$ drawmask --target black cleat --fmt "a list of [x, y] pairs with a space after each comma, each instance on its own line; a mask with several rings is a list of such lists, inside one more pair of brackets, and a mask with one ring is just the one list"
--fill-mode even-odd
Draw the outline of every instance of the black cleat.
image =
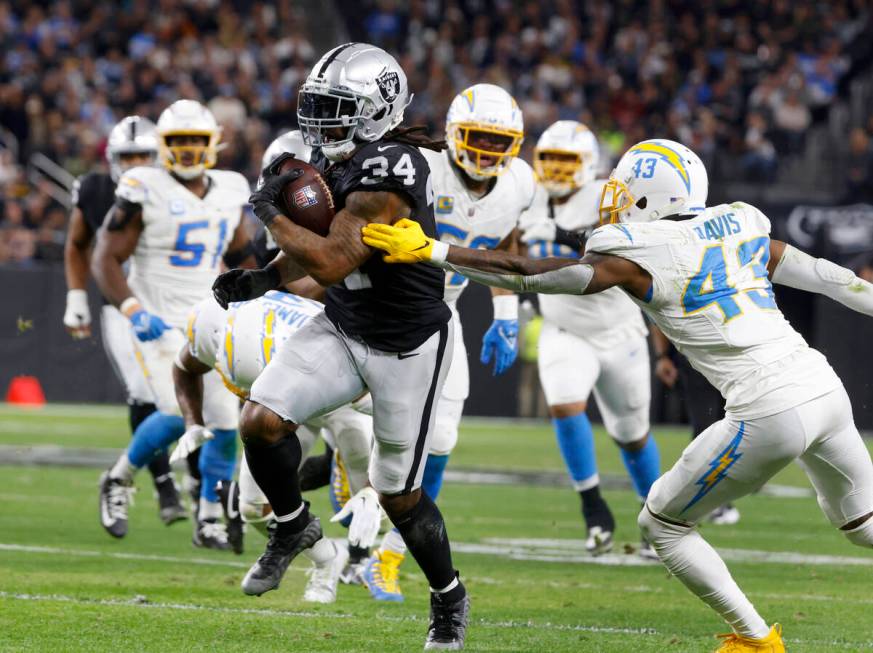
[[470, 604], [469, 596], [465, 594], [463, 598], [452, 603], [445, 602], [442, 595], [431, 592], [430, 624], [424, 648], [426, 650], [460, 650], [464, 649], [465, 634], [469, 616]]
[[276, 524], [271, 530], [265, 551], [250, 569], [242, 581], [241, 586], [244, 593], [248, 595], [260, 595], [268, 591], [278, 588], [282, 578], [289, 565], [300, 552], [312, 546], [323, 536], [319, 519], [310, 514], [308, 523], [302, 531], [288, 535], [281, 535], [280, 530], [280, 524]]
[[224, 514], [228, 541], [232, 550], [239, 555], [243, 553], [244, 549], [244, 524], [239, 511], [239, 485], [234, 481], [220, 481], [218, 484], [218, 491], [220, 500]]
[[192, 542], [196, 547], [209, 548], [219, 550], [229, 550], [228, 536], [225, 525], [215, 520], [207, 520], [197, 521], [197, 527], [192, 538]]
[[100, 477], [99, 505], [101, 525], [112, 537], [121, 538], [126, 535], [128, 528], [128, 510], [134, 490], [134, 486], [126, 484], [120, 480], [111, 478], [107, 470]]
[[172, 476], [167, 475], [159, 482], [155, 483], [158, 498], [159, 508], [159, 516], [162, 522], [168, 526], [178, 521], [188, 519], [187, 512], [181, 501], [180, 495]]

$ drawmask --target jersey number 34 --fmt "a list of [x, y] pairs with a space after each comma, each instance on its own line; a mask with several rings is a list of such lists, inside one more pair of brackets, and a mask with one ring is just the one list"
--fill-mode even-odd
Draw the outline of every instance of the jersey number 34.
[[736, 252], [741, 269], [751, 265], [755, 281], [763, 279], [763, 284], [757, 283], [755, 288], [739, 289], [729, 281], [725, 255], [725, 248], [723, 244], [710, 246], [704, 252], [699, 270], [689, 281], [682, 296], [682, 305], [686, 314], [697, 313], [716, 303], [723, 314], [726, 322], [742, 314], [743, 310], [736, 300], [738, 293], [745, 293], [756, 307], [763, 309], [777, 309], [767, 271], [770, 239], [764, 236], [741, 243]]

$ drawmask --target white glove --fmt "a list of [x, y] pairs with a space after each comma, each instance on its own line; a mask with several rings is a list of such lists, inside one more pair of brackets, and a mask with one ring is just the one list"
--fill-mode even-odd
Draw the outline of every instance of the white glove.
[[186, 458], [191, 453], [201, 447], [204, 442], [215, 437], [213, 433], [203, 425], [196, 424], [189, 427], [179, 440], [170, 458], [170, 463], [174, 464]]
[[91, 333], [90, 327], [91, 321], [91, 317], [88, 302], [87, 292], [82, 289], [70, 289], [67, 294], [66, 307], [63, 319], [63, 324], [74, 339], [81, 339], [90, 337]]
[[521, 235], [521, 241], [528, 245], [534, 242], [540, 241], [553, 242], [556, 236], [556, 225], [553, 219], [544, 219], [533, 223], [523, 228]]
[[352, 518], [348, 532], [348, 540], [351, 545], [368, 548], [374, 544], [379, 531], [382, 518], [382, 511], [376, 491], [371, 487], [367, 486], [355, 494], [338, 513], [331, 518], [331, 522], [340, 522], [351, 514]]

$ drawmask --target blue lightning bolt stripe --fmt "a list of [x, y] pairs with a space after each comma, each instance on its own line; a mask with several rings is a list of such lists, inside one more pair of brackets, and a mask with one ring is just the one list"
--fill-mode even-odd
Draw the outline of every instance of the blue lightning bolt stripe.
[[736, 452], [744, 435], [745, 423], [741, 421], [739, 431], [724, 450], [709, 463], [710, 469], [695, 483], [701, 487], [696, 494], [680, 513], [681, 515], [706, 495], [727, 475], [727, 472], [744, 454]]
[[659, 142], [648, 141], [639, 144], [631, 149], [631, 152], [638, 153], [648, 153], [657, 155], [674, 169], [680, 177], [687, 190], [690, 192], [690, 176], [685, 166], [681, 155], [671, 148]]

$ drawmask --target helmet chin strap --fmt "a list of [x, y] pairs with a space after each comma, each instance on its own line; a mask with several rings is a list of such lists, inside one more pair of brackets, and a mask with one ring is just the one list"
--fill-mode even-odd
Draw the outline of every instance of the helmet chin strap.
[[321, 150], [325, 157], [332, 162], [337, 162], [349, 159], [354, 153], [358, 146], [352, 139], [339, 145], [322, 145]]

